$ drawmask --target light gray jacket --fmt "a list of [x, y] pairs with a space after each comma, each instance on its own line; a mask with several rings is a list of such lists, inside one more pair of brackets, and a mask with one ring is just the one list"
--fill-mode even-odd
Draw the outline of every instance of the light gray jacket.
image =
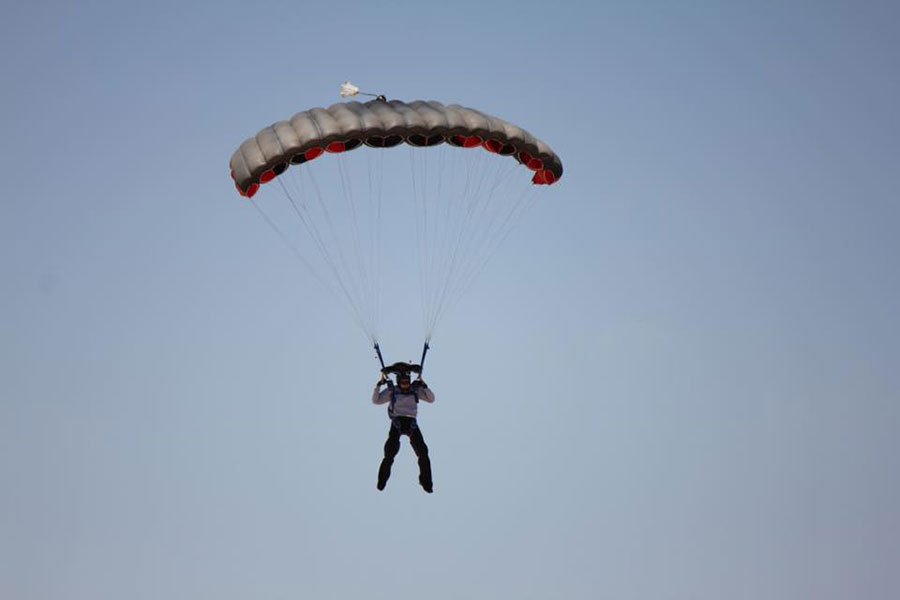
[[[419, 387], [415, 388], [407, 393], [401, 392], [399, 388], [395, 386], [395, 400], [392, 411], [389, 405], [388, 412], [389, 417], [403, 416], [415, 418], [417, 415], [417, 404], [416, 399], [431, 403], [435, 402], [435, 395], [429, 388]], [[380, 386], [376, 385], [372, 395], [372, 403], [378, 405], [391, 403], [391, 391], [389, 387], [380, 391]]]

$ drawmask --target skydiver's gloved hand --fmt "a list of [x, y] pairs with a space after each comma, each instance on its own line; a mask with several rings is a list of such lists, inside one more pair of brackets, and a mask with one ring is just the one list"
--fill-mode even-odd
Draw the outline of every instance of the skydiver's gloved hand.
[[379, 387], [387, 384], [387, 379], [384, 373], [382, 373], [379, 379], [376, 383], [376, 387]]
[[428, 385], [423, 379], [419, 378], [415, 381], [415, 385], [418, 387], [424, 388], [428, 388]]

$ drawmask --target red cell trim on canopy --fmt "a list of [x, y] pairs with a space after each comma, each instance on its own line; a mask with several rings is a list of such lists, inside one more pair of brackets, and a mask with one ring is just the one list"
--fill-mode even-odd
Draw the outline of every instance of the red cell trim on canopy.
[[340, 141], [335, 141], [330, 143], [326, 146], [325, 150], [330, 153], [340, 153], [345, 151], [346, 147], [344, 142]]
[[268, 182], [275, 178], [276, 174], [272, 168], [263, 172], [260, 176], [259, 180], [261, 184], [267, 183]]
[[549, 185], [553, 184], [556, 180], [556, 176], [551, 170], [547, 169], [543, 169], [536, 172], [532, 179], [532, 183], [539, 185]]
[[476, 147], [481, 145], [483, 141], [482, 138], [476, 135], [466, 137], [463, 146], [466, 148], [471, 148]]
[[321, 147], [312, 147], [304, 152], [304, 156], [308, 162], [320, 156], [324, 151]]
[[518, 161], [531, 170], [536, 171], [543, 169], [543, 161], [540, 159], [533, 156], [528, 151], [520, 151], [517, 155]]
[[503, 143], [499, 140], [495, 139], [491, 139], [483, 142], [483, 147], [488, 151], [494, 153], [499, 153], [503, 147]]

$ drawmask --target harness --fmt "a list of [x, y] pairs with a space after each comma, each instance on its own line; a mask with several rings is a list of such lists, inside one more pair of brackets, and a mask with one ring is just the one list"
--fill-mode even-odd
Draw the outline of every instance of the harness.
[[[421, 359], [419, 364], [398, 362], [386, 367], [383, 358], [379, 344], [375, 342], [374, 347], [378, 359], [382, 368], [381, 370], [383, 377], [389, 373], [404, 374], [408, 377], [411, 372], [418, 373], [420, 379], [426, 355], [429, 348], [428, 339], [424, 344]], [[388, 415], [392, 420], [394, 417], [394, 408], [397, 400], [396, 395], [396, 388], [391, 380], [387, 378], [387, 385], [390, 392], [390, 403], [388, 409]], [[411, 391], [417, 405], [419, 401], [418, 394], [421, 385], [418, 380], [415, 382], [411, 382]]]
[[[394, 384], [388, 380], [388, 387], [391, 396], [388, 411], [388, 415], [392, 420], [394, 417], [394, 407], [397, 399], [396, 398], [397, 391]], [[411, 384], [410, 390], [417, 405], [419, 403], [418, 392], [421, 386]]]

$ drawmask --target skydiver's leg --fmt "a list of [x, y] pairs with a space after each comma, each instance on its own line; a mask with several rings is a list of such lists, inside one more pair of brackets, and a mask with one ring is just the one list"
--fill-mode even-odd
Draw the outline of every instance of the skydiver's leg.
[[425, 442], [421, 430], [415, 425], [409, 433], [410, 443], [418, 458], [419, 472], [419, 481], [424, 490], [430, 494], [433, 490], [433, 486], [430, 459], [428, 453], [428, 448]]
[[384, 446], [384, 457], [379, 468], [377, 488], [383, 490], [390, 476], [392, 464], [400, 448], [400, 430], [392, 424], [387, 440]]

